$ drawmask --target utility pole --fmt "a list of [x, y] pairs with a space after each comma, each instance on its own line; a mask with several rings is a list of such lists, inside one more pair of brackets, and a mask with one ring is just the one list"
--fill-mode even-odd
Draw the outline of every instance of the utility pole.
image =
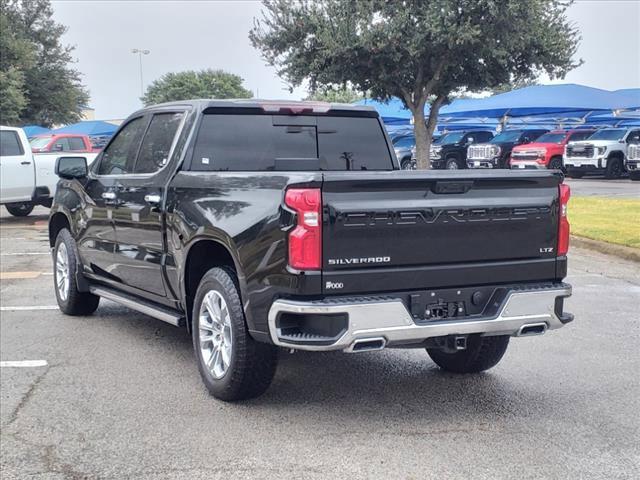
[[144, 96], [143, 72], [142, 59], [142, 55], [148, 55], [150, 52], [150, 50], [134, 48], [130, 51], [134, 54], [138, 54], [139, 58], [140, 81], [140, 85], [141, 97]]

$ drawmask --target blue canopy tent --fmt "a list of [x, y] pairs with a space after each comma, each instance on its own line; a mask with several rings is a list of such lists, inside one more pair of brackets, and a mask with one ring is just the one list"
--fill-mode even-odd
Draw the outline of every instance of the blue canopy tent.
[[111, 136], [117, 131], [118, 127], [110, 123], [102, 121], [83, 121], [54, 130], [53, 133], [63, 133], [82, 134], [90, 136]]
[[51, 130], [47, 128], [41, 126], [35, 125], [29, 125], [23, 127], [26, 136], [29, 138], [34, 137], [32, 136], [47, 134], [51, 132]]
[[374, 107], [381, 117], [385, 125], [408, 125], [411, 123], [412, 115], [410, 111], [405, 108], [403, 103], [399, 98], [394, 98], [386, 103], [370, 99], [364, 99], [354, 103], [357, 105], [365, 105]]
[[506, 116], [512, 117], [551, 114], [569, 114], [573, 116], [584, 115], [598, 111], [604, 112], [619, 109], [637, 108], [640, 98], [634, 94], [634, 88], [629, 91], [619, 91], [615, 92], [574, 84], [561, 84], [557, 85], [538, 85], [519, 89], [485, 98], [456, 100], [440, 109], [440, 115], [448, 117], [462, 117], [477, 116], [499, 118]]

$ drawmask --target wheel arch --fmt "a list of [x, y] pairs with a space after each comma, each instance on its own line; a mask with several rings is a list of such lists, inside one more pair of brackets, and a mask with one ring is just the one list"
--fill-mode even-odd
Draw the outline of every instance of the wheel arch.
[[71, 223], [67, 215], [63, 212], [57, 211], [50, 216], [48, 227], [49, 243], [52, 249], [55, 245], [56, 239], [60, 231], [65, 228], [69, 229], [71, 232]]
[[[206, 272], [212, 268], [218, 267], [228, 269], [234, 274], [241, 301], [244, 305], [246, 286], [245, 278], [237, 256], [233, 253], [231, 248], [218, 239], [210, 237], [202, 237], [193, 240], [189, 245], [186, 252], [183, 271], [181, 277], [181, 290], [183, 297], [188, 329], [191, 331], [191, 320], [194, 298], [200, 281]], [[245, 318], [249, 314], [245, 307]]]

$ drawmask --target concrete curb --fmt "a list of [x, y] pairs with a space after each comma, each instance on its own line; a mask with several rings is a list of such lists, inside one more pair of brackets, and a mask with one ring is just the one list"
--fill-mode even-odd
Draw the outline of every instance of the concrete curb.
[[572, 235], [570, 239], [570, 245], [595, 251], [602, 253], [616, 256], [628, 260], [640, 262], [640, 249], [609, 243]]

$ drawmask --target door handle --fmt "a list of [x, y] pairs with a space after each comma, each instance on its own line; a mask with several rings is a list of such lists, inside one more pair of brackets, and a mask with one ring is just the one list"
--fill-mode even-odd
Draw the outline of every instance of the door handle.
[[103, 192], [101, 195], [102, 198], [106, 200], [115, 200], [116, 198], [116, 194], [113, 192]]
[[148, 203], [153, 204], [159, 204], [161, 201], [161, 196], [157, 194], [148, 194], [144, 196], [144, 200]]
[[29, 161], [23, 161], [22, 160], [21, 165], [29, 165], [32, 163]]

